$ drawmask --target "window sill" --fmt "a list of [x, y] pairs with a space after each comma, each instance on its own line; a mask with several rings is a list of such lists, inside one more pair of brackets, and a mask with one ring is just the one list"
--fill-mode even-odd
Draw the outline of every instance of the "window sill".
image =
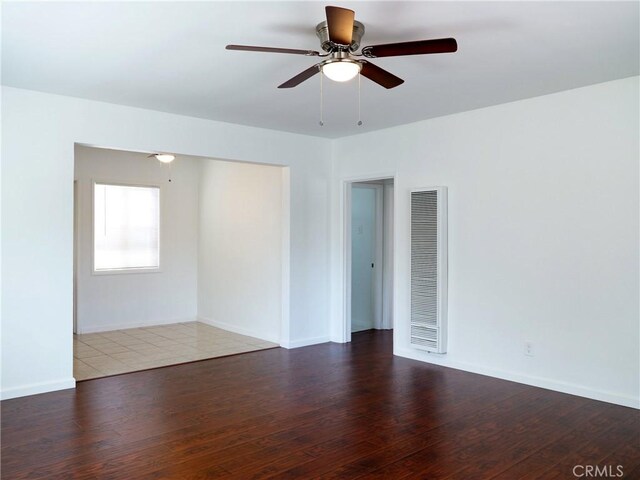
[[162, 269], [158, 267], [152, 267], [148, 268], [132, 268], [118, 269], [92, 270], [92, 275], [98, 276], [109, 275], [137, 274], [154, 273], [161, 273]]

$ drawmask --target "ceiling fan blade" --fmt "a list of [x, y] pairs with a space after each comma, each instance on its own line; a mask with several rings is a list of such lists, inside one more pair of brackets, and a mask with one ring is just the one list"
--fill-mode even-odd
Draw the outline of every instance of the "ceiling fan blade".
[[277, 53], [292, 54], [296, 54], [308, 56], [320, 56], [319, 52], [311, 50], [294, 49], [282, 48], [277, 48], [256, 46], [236, 45], [227, 45], [226, 48], [228, 50], [249, 51], [258, 52]]
[[404, 83], [404, 80], [377, 66], [367, 61], [361, 61], [362, 67], [360, 74], [388, 89], [396, 87]]
[[327, 6], [325, 9], [326, 12], [329, 40], [336, 44], [345, 45], [350, 45], [352, 41], [353, 30], [354, 26], [355, 13], [353, 10], [337, 7]]
[[372, 58], [397, 56], [444, 53], [457, 52], [457, 41], [453, 38], [445, 38], [443, 39], [423, 40], [370, 46], [364, 47], [361, 52], [365, 57]]
[[316, 64], [290, 79], [282, 84], [277, 87], [279, 88], [291, 88], [296, 86], [320, 72], [320, 65]]

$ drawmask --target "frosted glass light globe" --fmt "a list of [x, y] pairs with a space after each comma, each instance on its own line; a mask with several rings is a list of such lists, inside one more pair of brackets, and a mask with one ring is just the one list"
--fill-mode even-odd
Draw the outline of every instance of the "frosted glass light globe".
[[345, 82], [350, 80], [357, 76], [360, 71], [361, 67], [360, 63], [350, 60], [337, 60], [324, 64], [322, 67], [322, 73], [330, 79], [339, 82]]
[[159, 161], [163, 163], [168, 163], [172, 162], [175, 158], [175, 156], [171, 154], [155, 154], [155, 158]]

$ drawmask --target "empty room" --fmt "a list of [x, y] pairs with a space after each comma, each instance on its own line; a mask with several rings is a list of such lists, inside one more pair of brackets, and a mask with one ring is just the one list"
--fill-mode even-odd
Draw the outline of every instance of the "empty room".
[[314, 1], [62, 2], [2, 1], [1, 5], [0, 348], [0, 475], [2, 479], [380, 478], [515, 479], [640, 478], [640, 1], [409, 1], [323, 3]]
[[[282, 297], [283, 181], [284, 167], [224, 161], [180, 155], [137, 153], [75, 145], [74, 206], [74, 379], [82, 380], [278, 346], [282, 315]], [[247, 292], [252, 292], [252, 302], [247, 302]]]

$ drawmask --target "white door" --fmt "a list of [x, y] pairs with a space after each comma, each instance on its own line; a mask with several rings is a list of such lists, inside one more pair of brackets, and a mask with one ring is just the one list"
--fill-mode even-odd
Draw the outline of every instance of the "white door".
[[351, 236], [351, 258], [352, 262], [351, 275], [351, 331], [355, 332], [375, 328], [375, 301], [376, 237], [377, 230], [376, 219], [376, 188], [353, 185], [351, 200], [351, 225], [352, 229]]

